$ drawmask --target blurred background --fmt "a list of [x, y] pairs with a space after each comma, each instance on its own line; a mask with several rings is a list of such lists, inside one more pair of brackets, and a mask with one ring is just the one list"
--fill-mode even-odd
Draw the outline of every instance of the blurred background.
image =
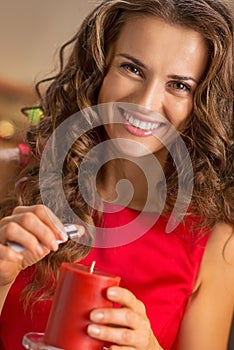
[[76, 0], [22, 0], [18, 1], [14, 0], [0, 0], [0, 10], [1, 14], [0, 31], [1, 54], [0, 79], [6, 81], [21, 85], [30, 86], [34, 81], [43, 76], [50, 70], [54, 62], [54, 54], [61, 44], [71, 37], [91, 8], [100, 1]]
[[34, 94], [33, 87], [36, 81], [49, 75], [52, 71], [57, 61], [57, 55], [59, 47], [73, 35], [79, 26], [85, 16], [99, 1], [77, 0], [68, 0], [64, 1], [52, 0], [0, 0], [0, 11], [1, 15], [0, 28], [0, 45], [1, 49], [0, 68], [0, 121], [10, 118], [13, 122], [17, 130], [16, 136], [22, 138], [22, 127], [24, 130], [26, 120], [21, 114], [19, 110], [25, 104], [31, 103], [34, 98]]
[[21, 107], [30, 106], [36, 103], [36, 98], [34, 92], [34, 86], [37, 81], [52, 74], [58, 62], [58, 51], [62, 44], [69, 40], [77, 30], [87, 13], [101, 1], [73, 0], [0, 0], [0, 11], [1, 15], [0, 28], [0, 45], [1, 49], [0, 62], [0, 199], [12, 188], [15, 176], [19, 173], [18, 148], [18, 144], [24, 142], [24, 137], [29, 123], [27, 119], [21, 112]]

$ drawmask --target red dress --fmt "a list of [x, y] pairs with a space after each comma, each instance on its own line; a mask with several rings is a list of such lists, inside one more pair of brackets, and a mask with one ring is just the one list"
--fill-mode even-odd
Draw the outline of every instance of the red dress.
[[[102, 232], [97, 231], [97, 243], [99, 247], [110, 238], [109, 244], [116, 247], [104, 248], [93, 248], [89, 256], [83, 260], [83, 264], [90, 264], [95, 259], [96, 267], [121, 276], [121, 286], [129, 289], [145, 304], [148, 316], [151, 322], [152, 328], [160, 344], [164, 350], [172, 349], [184, 312], [186, 304], [191, 293], [198, 273], [200, 264], [209, 235], [208, 234], [198, 240], [199, 232], [194, 229], [195, 220], [187, 219], [185, 224], [181, 224], [171, 233], [165, 233], [168, 220], [164, 217], [160, 216], [153, 226], [144, 234], [138, 232], [143, 231], [144, 224], [151, 221], [153, 214], [145, 213], [140, 218], [140, 223], [132, 227], [133, 234], [129, 236], [127, 231], [130, 223], [137, 219], [139, 212], [126, 208], [118, 212], [104, 214], [101, 226], [107, 229]], [[20, 291], [28, 282], [33, 268], [28, 268], [18, 276], [7, 297], [0, 320], [0, 350], [18, 350], [23, 349], [21, 343], [23, 335], [28, 332], [44, 332], [51, 305], [51, 301], [37, 303], [32, 316], [29, 311], [24, 315], [20, 298]], [[114, 228], [109, 237], [108, 236], [108, 228]], [[118, 239], [113, 241], [114, 234]], [[136, 240], [130, 241], [138, 235]], [[120, 241], [122, 245], [118, 246]], [[126, 229], [121, 230], [124, 226]]]

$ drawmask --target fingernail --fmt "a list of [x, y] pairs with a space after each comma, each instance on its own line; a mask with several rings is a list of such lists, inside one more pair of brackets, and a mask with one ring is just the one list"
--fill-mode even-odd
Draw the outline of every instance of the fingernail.
[[66, 231], [64, 227], [61, 229], [59, 227], [59, 234], [62, 242], [66, 242], [68, 240], [68, 236]]
[[97, 322], [102, 320], [104, 318], [104, 314], [101, 312], [91, 312], [90, 316], [90, 320], [95, 321]]
[[65, 242], [68, 240], [68, 236], [66, 232], [62, 233], [64, 232], [60, 232], [61, 241], [64, 243]]
[[51, 250], [56, 251], [58, 248], [58, 242], [55, 240], [54, 239], [51, 243]]
[[100, 328], [98, 326], [94, 325], [89, 325], [88, 328], [88, 333], [91, 335], [95, 335], [93, 336], [98, 335], [100, 334]]
[[114, 288], [109, 288], [107, 291], [107, 296], [110, 297], [115, 297], [116, 296], [116, 292]]
[[77, 240], [79, 239], [81, 235], [80, 230], [78, 230], [76, 226], [72, 224], [66, 224], [65, 226], [65, 230], [69, 239], [72, 240]]

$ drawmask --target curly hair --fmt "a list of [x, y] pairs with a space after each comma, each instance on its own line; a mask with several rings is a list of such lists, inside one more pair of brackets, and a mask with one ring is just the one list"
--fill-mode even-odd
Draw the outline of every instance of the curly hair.
[[[210, 228], [218, 221], [224, 221], [234, 226], [234, 160], [233, 73], [233, 14], [228, 5], [222, 0], [105, 0], [87, 16], [76, 35], [60, 49], [60, 68], [58, 74], [37, 84], [36, 89], [39, 99], [39, 103], [44, 115], [39, 125], [30, 129], [27, 140], [35, 162], [23, 174], [18, 187], [18, 199], [9, 203], [9, 210], [18, 203], [26, 205], [41, 203], [39, 183], [39, 164], [45, 144], [57, 127], [71, 115], [86, 108], [97, 104], [98, 94], [107, 70], [106, 58], [109, 48], [116, 40], [126, 20], [131, 16], [151, 15], [170, 24], [188, 27], [200, 33], [206, 41], [209, 55], [209, 64], [205, 75], [195, 91], [193, 112], [188, 125], [181, 135], [188, 149], [192, 162], [194, 175], [193, 192], [190, 214], [201, 217], [204, 225]], [[94, 212], [81, 195], [77, 179], [81, 162], [91, 149], [102, 140], [102, 134], [99, 129], [95, 129], [80, 136], [71, 147], [63, 166], [63, 183], [68, 203], [81, 219], [89, 224], [93, 221]], [[45, 288], [45, 274], [49, 271], [55, 276], [59, 264], [65, 260], [72, 261], [89, 253], [88, 245], [81, 252], [81, 246], [66, 244], [58, 252], [52, 253], [37, 264], [38, 278], [27, 289], [26, 294], [31, 295], [41, 288]], [[177, 173], [171, 157], [169, 155], [165, 170], [168, 191], [164, 214], [171, 212], [176, 199]], [[56, 175], [52, 174], [47, 183], [58, 181]], [[66, 61], [66, 50], [72, 47], [69, 57]], [[41, 85], [49, 84], [45, 90], [41, 94]], [[90, 232], [89, 243], [94, 239]], [[50, 200], [56, 202], [56, 195]], [[180, 157], [179, 152], [174, 155]], [[186, 177], [186, 168], [183, 175]], [[87, 178], [87, 189], [89, 184]]]

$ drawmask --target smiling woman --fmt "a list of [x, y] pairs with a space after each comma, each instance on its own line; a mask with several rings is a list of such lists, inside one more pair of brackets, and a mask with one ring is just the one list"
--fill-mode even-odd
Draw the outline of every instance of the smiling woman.
[[[44, 112], [40, 123], [28, 130], [27, 139], [33, 159], [20, 176], [16, 188], [17, 194], [1, 206], [0, 237], [0, 300], [2, 307], [0, 322], [1, 350], [22, 349], [21, 342], [24, 334], [31, 331], [45, 332], [61, 261], [76, 262], [82, 259], [84, 264], [89, 265], [95, 260], [99, 269], [121, 276], [121, 286], [107, 289], [106, 298], [122, 307], [93, 309], [87, 317], [88, 327], [85, 331], [87, 336], [110, 343], [110, 350], [226, 350], [234, 305], [234, 205], [233, 70], [233, 14], [224, 0], [105, 0], [85, 19], [79, 31], [60, 51], [60, 71], [56, 76], [46, 81], [49, 85], [45, 93], [39, 93], [42, 82], [37, 85], [39, 107]], [[84, 233], [79, 243], [66, 241], [63, 223], [78, 223], [79, 230]], [[14, 241], [26, 248], [19, 254], [6, 245], [6, 241]], [[67, 60], [65, 49], [71, 45], [72, 49]], [[65, 242], [58, 247], [57, 239]]]
[[[98, 103], [111, 103], [116, 102], [129, 103], [142, 106], [139, 112], [123, 108], [121, 115], [108, 113], [108, 123], [105, 128], [109, 138], [120, 138], [129, 139], [142, 143], [145, 147], [145, 152], [157, 155], [162, 152], [163, 145], [159, 139], [163, 137], [164, 144], [169, 142], [167, 133], [171, 125], [182, 132], [193, 110], [193, 100], [195, 91], [205, 72], [208, 60], [208, 46], [201, 34], [183, 26], [173, 26], [152, 16], [139, 16], [130, 17], [124, 25], [118, 38], [114, 44], [110, 46], [107, 56], [107, 72], [102, 83], [98, 98]], [[125, 122], [116, 126], [113, 121], [117, 122], [122, 117]], [[132, 156], [139, 156], [139, 154], [132, 154]], [[164, 152], [164, 158], [168, 154]], [[165, 120], [161, 121], [162, 115]]]

